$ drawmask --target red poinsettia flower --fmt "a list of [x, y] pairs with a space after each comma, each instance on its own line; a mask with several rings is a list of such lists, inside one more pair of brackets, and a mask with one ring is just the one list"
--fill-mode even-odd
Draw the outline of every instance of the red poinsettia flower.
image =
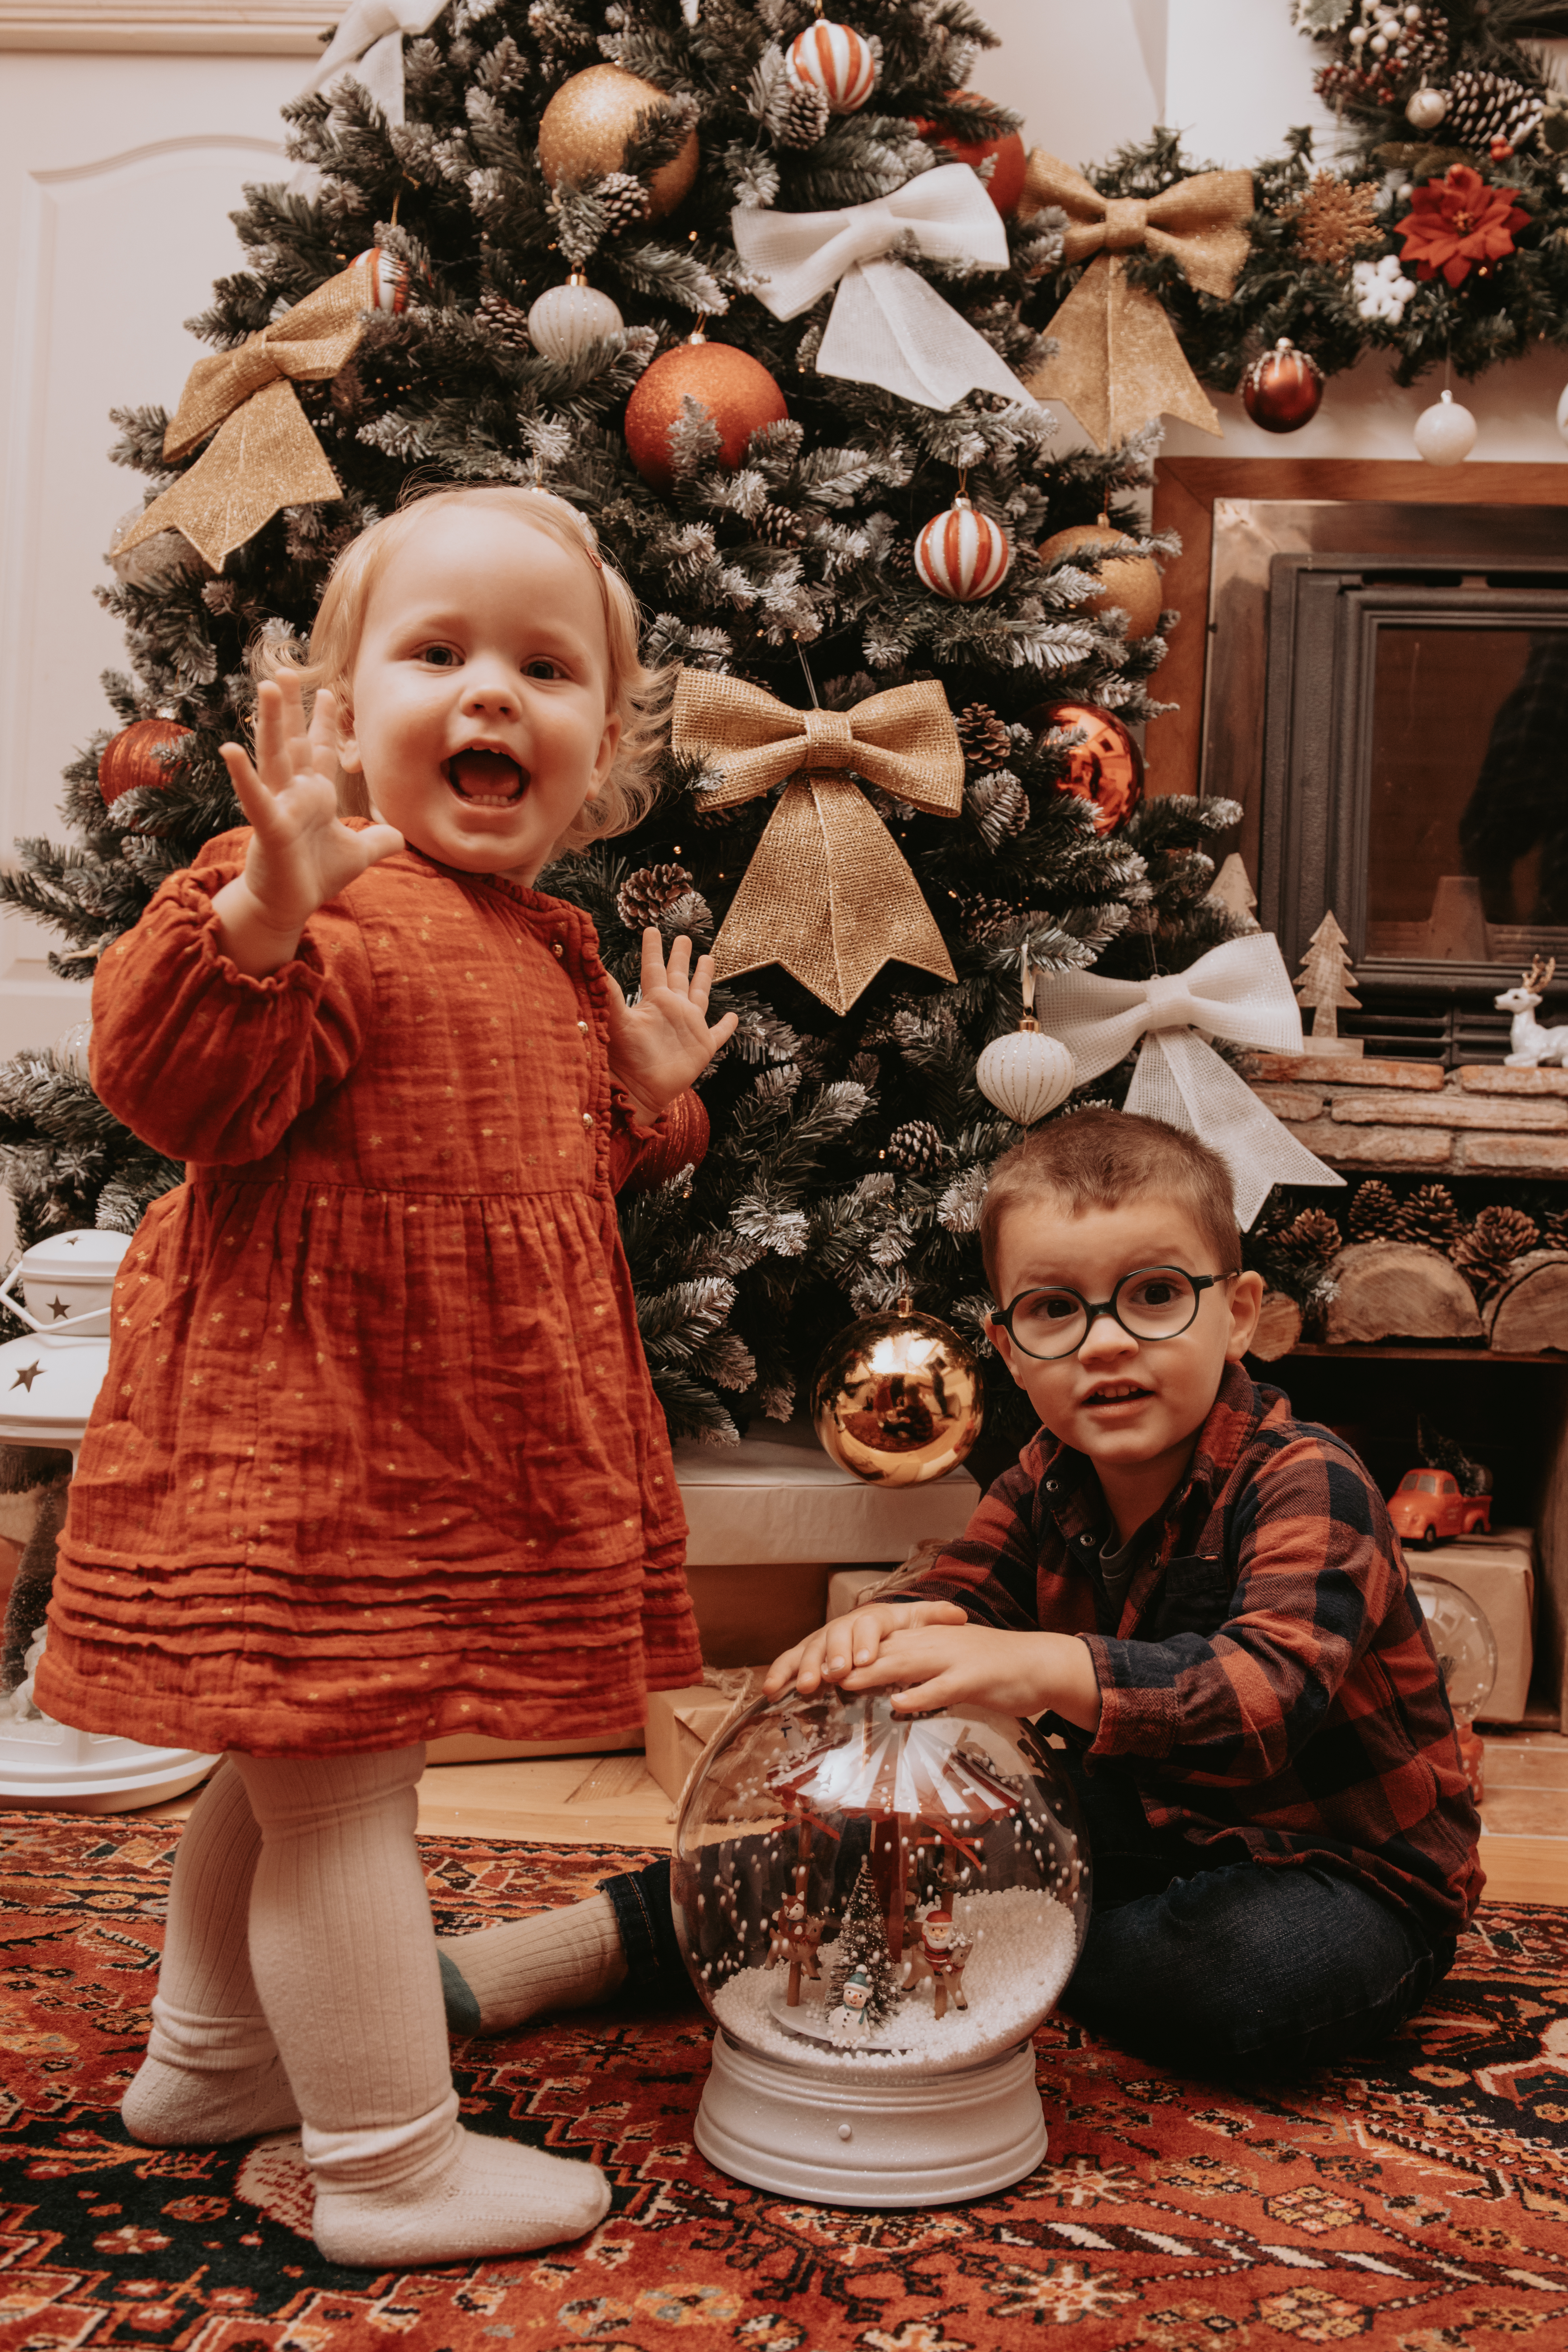
[[1531, 215], [1516, 203], [1518, 190], [1488, 185], [1473, 167], [1456, 163], [1444, 175], [1413, 190], [1411, 212], [1396, 226], [1405, 237], [1402, 263], [1415, 262], [1419, 278], [1428, 279], [1440, 272], [1451, 287], [1458, 287], [1474, 266], [1498, 261], [1513, 252], [1515, 233], [1529, 224]]

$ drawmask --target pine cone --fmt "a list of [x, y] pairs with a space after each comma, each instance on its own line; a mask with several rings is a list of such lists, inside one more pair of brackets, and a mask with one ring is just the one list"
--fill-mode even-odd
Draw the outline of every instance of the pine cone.
[[1552, 1249], [1568, 1251], [1568, 1211], [1551, 1212], [1542, 1220], [1542, 1245]]
[[1363, 1181], [1354, 1192], [1347, 1219], [1348, 1230], [1352, 1242], [1361, 1243], [1396, 1238], [1398, 1232], [1399, 1207], [1392, 1190], [1381, 1179]]
[[1338, 1222], [1320, 1209], [1307, 1209], [1299, 1213], [1279, 1235], [1279, 1246], [1299, 1261], [1325, 1263], [1337, 1255], [1343, 1243]]
[[481, 294], [475, 310], [475, 320], [506, 351], [521, 356], [531, 355], [532, 348], [528, 333], [526, 312], [491, 289]]
[[901, 1169], [913, 1173], [922, 1172], [940, 1162], [945, 1155], [945, 1147], [938, 1129], [928, 1121], [914, 1120], [900, 1126], [889, 1136], [886, 1150], [888, 1158]]
[[636, 175], [615, 171], [605, 175], [593, 189], [593, 195], [605, 215], [605, 236], [613, 236], [647, 220], [649, 213], [649, 191], [645, 183]]
[[626, 879], [616, 896], [616, 912], [626, 929], [639, 933], [646, 926], [656, 925], [664, 912], [691, 888], [693, 877], [686, 868], [674, 863], [639, 869]]
[[768, 503], [752, 520], [756, 534], [776, 547], [792, 548], [801, 545], [807, 534], [805, 519], [792, 509]]
[[1488, 153], [1494, 142], [1503, 142], [1510, 150], [1522, 144], [1535, 132], [1544, 110], [1544, 98], [1512, 78], [1494, 72], [1462, 69], [1454, 73], [1447, 83], [1448, 108], [1438, 129], [1443, 143]]
[[1436, 1183], [1420, 1186], [1405, 1202], [1399, 1212], [1394, 1237], [1405, 1242], [1421, 1244], [1446, 1253], [1452, 1249], [1459, 1235], [1459, 1219], [1454, 1198], [1447, 1187]]
[[1010, 903], [995, 898], [978, 896], [967, 900], [963, 907], [962, 919], [964, 937], [973, 941], [980, 941], [995, 937], [1016, 927], [1020, 919], [1018, 909]]
[[1514, 1260], [1535, 1247], [1541, 1235], [1535, 1220], [1512, 1207], [1483, 1207], [1453, 1252], [1453, 1262], [1463, 1271], [1479, 1296], [1484, 1297], [1500, 1286]]
[[995, 712], [985, 703], [976, 702], [967, 706], [956, 719], [957, 732], [969, 765], [981, 770], [993, 769], [1005, 762], [1011, 749], [1010, 732]]
[[790, 93], [778, 134], [778, 143], [786, 148], [805, 150], [816, 145], [823, 136], [832, 117], [827, 94], [814, 86], [799, 86]]

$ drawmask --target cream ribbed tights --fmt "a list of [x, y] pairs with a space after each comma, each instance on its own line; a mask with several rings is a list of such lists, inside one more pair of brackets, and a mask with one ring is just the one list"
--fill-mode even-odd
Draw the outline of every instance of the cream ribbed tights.
[[[145, 2110], [171, 2138], [179, 2076], [198, 2086], [205, 2125], [210, 2113], [209, 2068], [192, 2065], [189, 2020], [219, 2036], [202, 2054], [227, 2056], [229, 2072], [248, 2074], [253, 2105], [268, 2063], [257, 2035], [258, 2004], [300, 2106], [304, 2153], [316, 2184], [314, 2238], [329, 2260], [372, 2265], [445, 2262], [534, 2249], [577, 2236], [604, 2219], [610, 2192], [596, 2168], [461, 2129], [450, 2073], [439, 1968], [414, 1833], [422, 1748], [384, 1755], [310, 1759], [230, 1758], [254, 1826], [246, 1839], [225, 1790], [170, 1911], [174, 1976], [165, 2001], [164, 2037], [126, 2096], [126, 2125], [135, 2132]], [[243, 1982], [242, 1889], [248, 1886], [249, 1992]], [[208, 2008], [197, 1999], [200, 1986], [224, 1986], [225, 2008]], [[187, 2042], [175, 2046], [166, 2020], [185, 2018]]]

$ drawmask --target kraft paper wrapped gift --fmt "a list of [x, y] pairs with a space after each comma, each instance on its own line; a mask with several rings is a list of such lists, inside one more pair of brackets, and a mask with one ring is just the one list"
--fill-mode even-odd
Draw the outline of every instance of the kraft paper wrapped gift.
[[1500, 1655], [1495, 1689], [1478, 1718], [1484, 1723], [1515, 1723], [1523, 1721], [1533, 1662], [1532, 1629], [1534, 1596], [1533, 1533], [1530, 1528], [1508, 1528], [1437, 1546], [1431, 1553], [1406, 1551], [1407, 1562], [1415, 1572], [1442, 1577], [1464, 1590], [1483, 1610], [1491, 1626]]

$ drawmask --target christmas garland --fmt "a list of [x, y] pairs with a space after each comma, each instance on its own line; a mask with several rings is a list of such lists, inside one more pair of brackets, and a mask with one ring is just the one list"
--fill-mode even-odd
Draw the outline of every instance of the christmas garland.
[[[1174, 259], [1142, 253], [1124, 262], [1130, 279], [1159, 296], [1195, 373], [1214, 387], [1234, 392], [1279, 339], [1287, 338], [1329, 376], [1378, 350], [1395, 356], [1394, 381], [1405, 385], [1438, 364], [1468, 380], [1542, 341], [1568, 346], [1568, 93], [1552, 85], [1539, 42], [1568, 33], [1568, 0], [1292, 0], [1296, 25], [1327, 52], [1315, 86], [1337, 115], [1349, 152], [1331, 167], [1315, 162], [1310, 131], [1293, 131], [1286, 152], [1256, 165], [1248, 253], [1228, 301], [1194, 290]], [[1207, 166], [1184, 155], [1176, 133], [1162, 130], [1088, 174], [1102, 196], [1149, 198]]]

